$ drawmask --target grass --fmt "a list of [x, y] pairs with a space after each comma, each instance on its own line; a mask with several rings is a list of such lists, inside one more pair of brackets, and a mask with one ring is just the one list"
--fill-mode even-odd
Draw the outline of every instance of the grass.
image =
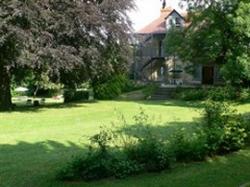
[[[55, 180], [55, 174], [67, 161], [71, 160], [72, 155], [80, 154], [84, 152], [85, 144], [87, 141], [87, 137], [96, 133], [101, 125], [111, 125], [110, 121], [116, 121], [117, 111], [124, 114], [128, 122], [132, 122], [132, 116], [138, 112], [141, 106], [148, 114], [165, 123], [157, 123], [151, 127], [156, 133], [166, 134], [183, 127], [190, 128], [195, 125], [195, 120], [200, 117], [201, 103], [194, 103], [178, 101], [155, 102], [147, 101], [104, 101], [93, 103], [78, 103], [65, 105], [58, 103], [54, 104], [52, 103], [40, 108], [18, 107], [15, 112], [5, 113], [0, 113], [0, 187], [33, 187], [62, 186], [107, 187], [112, 186], [124, 187], [126, 186], [137, 187], [194, 186], [202, 186], [206, 187], [214, 186], [223, 187], [238, 186], [244, 183], [250, 182], [250, 148], [225, 157], [218, 157], [209, 161], [201, 163], [194, 163], [182, 166], [178, 165], [170, 172], [164, 172], [160, 174], [147, 174], [129, 178], [125, 180], [105, 180], [92, 183], [75, 182], [73, 183], [64, 183]], [[236, 106], [241, 113], [250, 113], [250, 103]]]

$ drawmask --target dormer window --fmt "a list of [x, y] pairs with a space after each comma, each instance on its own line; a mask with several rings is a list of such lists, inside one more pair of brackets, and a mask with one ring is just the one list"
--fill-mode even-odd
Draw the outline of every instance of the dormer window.
[[183, 27], [185, 23], [185, 21], [183, 17], [176, 11], [175, 10], [171, 12], [165, 19], [165, 26], [167, 30], [171, 29], [172, 28], [178, 28], [178, 29]]
[[169, 25], [172, 26], [174, 25], [174, 23], [172, 19], [169, 20]]
[[177, 27], [181, 27], [181, 22], [180, 18], [177, 17], [175, 20], [175, 26]]
[[175, 18], [170, 18], [168, 22], [168, 28], [174, 27], [178, 28], [182, 27], [181, 18], [177, 17]]

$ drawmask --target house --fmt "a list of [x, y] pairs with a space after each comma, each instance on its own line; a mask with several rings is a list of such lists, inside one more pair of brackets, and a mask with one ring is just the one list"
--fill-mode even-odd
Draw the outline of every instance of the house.
[[163, 7], [160, 12], [160, 17], [155, 20], [154, 21], [135, 33], [136, 45], [136, 50], [134, 56], [135, 62], [133, 67], [134, 69], [134, 75], [136, 79], [148, 82], [160, 82], [166, 84], [173, 84], [177, 85], [184, 84], [198, 85], [203, 84], [216, 84], [221, 83], [222, 80], [219, 73], [220, 69], [218, 65], [210, 63], [211, 64], [205, 64], [195, 65], [191, 62], [188, 63], [180, 61], [177, 56], [175, 57], [169, 57], [166, 53], [164, 49], [164, 39], [167, 32], [170, 28], [174, 27], [181, 28], [185, 27], [189, 24], [186, 20], [186, 13], [181, 13], [170, 7]]

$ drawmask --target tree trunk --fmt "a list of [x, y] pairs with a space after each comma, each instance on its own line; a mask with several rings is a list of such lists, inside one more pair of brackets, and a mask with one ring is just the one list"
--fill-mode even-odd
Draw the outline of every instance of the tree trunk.
[[0, 67], [0, 110], [3, 111], [11, 110], [12, 108], [11, 94], [10, 81], [10, 75], [4, 67]]

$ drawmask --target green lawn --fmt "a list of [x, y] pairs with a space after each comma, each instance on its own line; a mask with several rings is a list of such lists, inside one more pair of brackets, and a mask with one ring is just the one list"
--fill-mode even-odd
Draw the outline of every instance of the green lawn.
[[[0, 187], [18, 187], [63, 186], [106, 187], [110, 186], [129, 187], [161, 187], [171, 186], [175, 187], [190, 186], [205, 186], [209, 187], [214, 186], [223, 187], [238, 186], [243, 183], [250, 182], [250, 148], [225, 157], [219, 157], [206, 162], [189, 164], [184, 166], [178, 165], [170, 172], [166, 172], [159, 174], [147, 174], [134, 177], [123, 180], [115, 180], [111, 179], [92, 183], [83, 183], [79, 182], [69, 183], [62, 183], [54, 179], [56, 171], [68, 161], [74, 155], [83, 153], [87, 137], [99, 131], [99, 126], [104, 125], [110, 126], [112, 121], [116, 121], [117, 111], [124, 114], [128, 122], [132, 122], [132, 116], [137, 113], [141, 107], [149, 114], [155, 117], [157, 121], [162, 121], [152, 126], [152, 130], [163, 135], [171, 133], [176, 129], [185, 127], [190, 128], [195, 125], [195, 120], [200, 117], [200, 112], [201, 104], [177, 101], [158, 102], [142, 101], [135, 102], [125, 101], [103, 101], [101, 102], [65, 105], [59, 104], [52, 104], [39, 109], [25, 108], [18, 108], [17, 112], [5, 113], [0, 113]], [[250, 103], [236, 106], [241, 113], [250, 113]]]

